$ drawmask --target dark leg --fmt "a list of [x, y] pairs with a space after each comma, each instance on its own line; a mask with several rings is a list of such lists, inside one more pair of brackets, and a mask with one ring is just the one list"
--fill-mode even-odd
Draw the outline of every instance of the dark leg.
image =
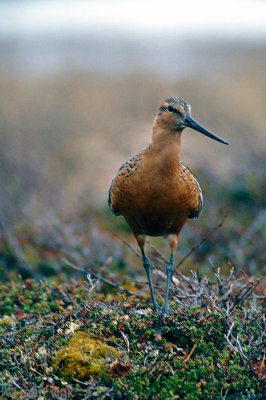
[[147, 277], [151, 295], [154, 311], [156, 311], [157, 312], [160, 308], [157, 302], [156, 301], [152, 284], [151, 278], [151, 274], [150, 270], [151, 268], [150, 263], [145, 253], [143, 248], [141, 248], [142, 257], [143, 261], [143, 266], [146, 272]]
[[170, 258], [166, 268], [167, 279], [166, 284], [165, 298], [164, 305], [162, 311], [163, 315], [166, 314], [168, 315], [169, 313], [168, 301], [170, 286], [171, 281], [174, 269], [173, 260], [174, 256], [172, 251], [170, 257]]

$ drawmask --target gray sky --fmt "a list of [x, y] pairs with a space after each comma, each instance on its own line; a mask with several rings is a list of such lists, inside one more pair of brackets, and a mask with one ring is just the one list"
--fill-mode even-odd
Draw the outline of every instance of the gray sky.
[[266, 1], [260, 0], [162, 0], [62, 0], [8, 1], [0, 0], [0, 38], [11, 36], [46, 35], [50, 36], [79, 35], [85, 36], [93, 32], [103, 36], [110, 32], [134, 36], [135, 35], [158, 36], [177, 34], [188, 37], [201, 36], [235, 38], [266, 39]]

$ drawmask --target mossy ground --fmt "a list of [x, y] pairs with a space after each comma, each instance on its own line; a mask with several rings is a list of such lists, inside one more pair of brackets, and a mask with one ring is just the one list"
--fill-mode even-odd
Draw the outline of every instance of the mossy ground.
[[[230, 318], [235, 324], [230, 340], [233, 345], [236, 336], [240, 341], [244, 356], [236, 349], [234, 350], [226, 338], [228, 334], [228, 321], [226, 317], [226, 308], [220, 307], [221, 301], [206, 302], [205, 306], [186, 307], [173, 304], [173, 313], [162, 322], [160, 315], [154, 315], [151, 309], [144, 299], [122, 294], [113, 295], [111, 302], [94, 292], [83, 280], [69, 282], [71, 283], [27, 280], [0, 284], [1, 319], [0, 324], [0, 362], [2, 399], [31, 398], [41, 398], [46, 399], [57, 398], [88, 399], [92, 398], [107, 399], [251, 399], [263, 399], [262, 369], [263, 364], [260, 340], [262, 316], [258, 310], [255, 323], [249, 332], [244, 314], [249, 308], [247, 301], [230, 312]], [[64, 361], [71, 352], [72, 355], [78, 351], [84, 369], [78, 373], [78, 366]], [[112, 357], [105, 358], [111, 348]], [[98, 363], [92, 365], [91, 361], [97, 359]], [[252, 332], [254, 342], [249, 340]], [[252, 344], [254, 353], [249, 352]], [[93, 354], [96, 348], [98, 353]]]
[[59, 352], [56, 355], [53, 361], [53, 368], [59, 370], [61, 377], [71, 381], [74, 377], [80, 380], [87, 380], [92, 376], [98, 374], [104, 370], [106, 358], [114, 359], [114, 357], [118, 358], [118, 353], [115, 348], [92, 338], [89, 334], [83, 331], [79, 331], [72, 336], [67, 346]]

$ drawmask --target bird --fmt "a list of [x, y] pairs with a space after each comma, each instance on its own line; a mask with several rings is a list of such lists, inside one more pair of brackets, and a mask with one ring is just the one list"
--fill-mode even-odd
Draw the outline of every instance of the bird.
[[[154, 312], [161, 312], [163, 316], [170, 313], [168, 302], [170, 285], [174, 269], [174, 255], [176, 251], [179, 235], [187, 219], [198, 219], [203, 206], [203, 198], [202, 191], [198, 182], [189, 169], [180, 159], [181, 145], [181, 137], [186, 126], [204, 135], [221, 143], [228, 145], [229, 143], [210, 132], [195, 121], [191, 115], [191, 106], [183, 99], [176, 97], [171, 97], [164, 100], [157, 111], [152, 127], [151, 141], [148, 147], [124, 163], [120, 168], [110, 185], [108, 203], [111, 210], [115, 216], [123, 216], [134, 235], [141, 252], [143, 265], [146, 272]], [[160, 236], [167, 237], [171, 251], [169, 260], [166, 267], [166, 286], [164, 303], [161, 308], [156, 300], [151, 277], [151, 265], [144, 249], [146, 236]]]

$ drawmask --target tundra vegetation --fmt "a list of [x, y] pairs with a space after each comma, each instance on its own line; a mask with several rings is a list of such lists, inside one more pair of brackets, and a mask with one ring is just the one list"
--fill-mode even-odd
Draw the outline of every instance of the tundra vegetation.
[[[210, 76], [207, 81], [195, 79], [172, 81], [131, 74], [112, 79], [91, 77], [73, 73], [68, 76], [29, 79], [9, 77], [1, 78], [0, 122], [1, 130], [0, 153], [1, 204], [0, 231], [0, 395], [1, 399], [177, 399], [262, 399], [265, 375], [264, 323], [263, 308], [264, 292], [263, 279], [265, 256], [265, 158], [263, 152], [265, 74], [252, 64], [252, 56], [245, 69], [242, 64], [241, 73], [229, 70], [217, 81]], [[172, 313], [163, 320], [152, 312], [148, 287], [138, 251], [132, 235], [123, 220], [112, 216], [106, 204], [108, 186], [119, 165], [148, 143], [154, 111], [162, 99], [174, 95], [186, 98], [207, 128], [231, 142], [225, 149], [189, 131], [183, 134], [183, 161], [188, 164], [199, 181], [204, 193], [204, 209], [198, 221], [190, 221], [181, 234], [175, 259], [176, 268], [171, 285], [170, 302]], [[165, 285], [165, 268], [169, 254], [167, 244], [155, 238], [147, 242], [147, 252], [153, 267], [152, 275], [158, 302], [162, 301]]]

